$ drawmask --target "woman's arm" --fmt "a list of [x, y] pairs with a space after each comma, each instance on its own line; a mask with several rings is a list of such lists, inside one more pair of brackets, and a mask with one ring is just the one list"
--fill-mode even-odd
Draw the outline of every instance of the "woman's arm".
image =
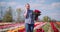
[[24, 12], [24, 17], [26, 18], [27, 15], [27, 11]]

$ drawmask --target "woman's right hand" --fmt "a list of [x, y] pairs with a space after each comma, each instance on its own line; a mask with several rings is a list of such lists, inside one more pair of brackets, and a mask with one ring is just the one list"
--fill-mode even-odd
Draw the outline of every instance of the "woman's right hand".
[[27, 15], [27, 11], [25, 11], [24, 15], [25, 19]]
[[24, 14], [25, 19], [26, 18], [26, 14]]

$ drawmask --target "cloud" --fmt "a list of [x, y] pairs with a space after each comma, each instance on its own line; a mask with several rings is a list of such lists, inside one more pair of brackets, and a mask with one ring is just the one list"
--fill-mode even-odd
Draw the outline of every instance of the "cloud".
[[46, 1], [44, 0], [35, 0], [40, 3], [44, 3]]
[[53, 19], [59, 20], [60, 18], [60, 14], [58, 13], [56, 13], [52, 12], [54, 13], [49, 13], [48, 16], [49, 16]]
[[16, 8], [22, 8], [23, 10], [24, 6], [22, 5], [17, 5]]
[[3, 6], [13, 6], [17, 4], [16, 2], [0, 2], [0, 5]]
[[31, 3], [31, 7], [34, 8], [40, 8], [44, 10], [52, 10], [58, 8], [60, 8], [60, 2], [54, 2], [50, 4], [46, 4], [38, 3]]
[[6, 2], [0, 2], [0, 6], [2, 6], [6, 5]]
[[7, 4], [11, 6], [13, 6], [17, 4], [16, 2], [8, 2]]
[[35, 2], [33, 3], [44, 3], [46, 1], [44, 0], [29, 0], [29, 3]]
[[52, 12], [54, 13], [50, 13], [49, 16], [56, 16], [60, 15], [59, 13]]
[[60, 8], [60, 2], [55, 2], [53, 3], [44, 5], [42, 8], [48, 10], [57, 9], [55, 8]]
[[51, 7], [58, 8], [59, 7], [60, 9], [60, 2], [58, 2], [50, 4], [53, 6]]
[[41, 6], [43, 4], [39, 4], [33, 3], [35, 4], [31, 4], [31, 7], [36, 8]]
[[29, 4], [30, 4], [32, 8], [36, 8], [44, 6], [43, 5], [44, 2], [45, 4], [45, 0], [29, 0]]

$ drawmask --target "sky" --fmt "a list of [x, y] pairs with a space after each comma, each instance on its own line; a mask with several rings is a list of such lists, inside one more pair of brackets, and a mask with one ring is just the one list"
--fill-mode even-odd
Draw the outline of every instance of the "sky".
[[[28, 3], [30, 4], [30, 8], [31, 10], [35, 10], [36, 9], [41, 11], [41, 16], [38, 17], [41, 19], [43, 19], [44, 16], [48, 16], [52, 19], [54, 19], [60, 21], [60, 0], [0, 0], [0, 2], [1, 6], [6, 7], [7, 7], [11, 6], [14, 10], [18, 8], [21, 8], [23, 10], [25, 8], [25, 4]], [[17, 11], [13, 12], [16, 13], [16, 12]], [[16, 17], [15, 15], [14, 19]]]

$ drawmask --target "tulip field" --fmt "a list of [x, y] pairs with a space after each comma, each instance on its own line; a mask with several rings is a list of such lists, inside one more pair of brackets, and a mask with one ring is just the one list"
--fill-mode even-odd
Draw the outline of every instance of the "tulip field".
[[[60, 26], [58, 25], [55, 22], [35, 22], [35, 24], [34, 24], [34, 32], [60, 32]], [[25, 23], [14, 23], [12, 24], [12, 23], [7, 23], [7, 24], [5, 23], [5, 24], [0, 23], [0, 32], [25, 32]], [[59, 26], [58, 28], [57, 26]], [[59, 24], [59, 23], [58, 24]]]

